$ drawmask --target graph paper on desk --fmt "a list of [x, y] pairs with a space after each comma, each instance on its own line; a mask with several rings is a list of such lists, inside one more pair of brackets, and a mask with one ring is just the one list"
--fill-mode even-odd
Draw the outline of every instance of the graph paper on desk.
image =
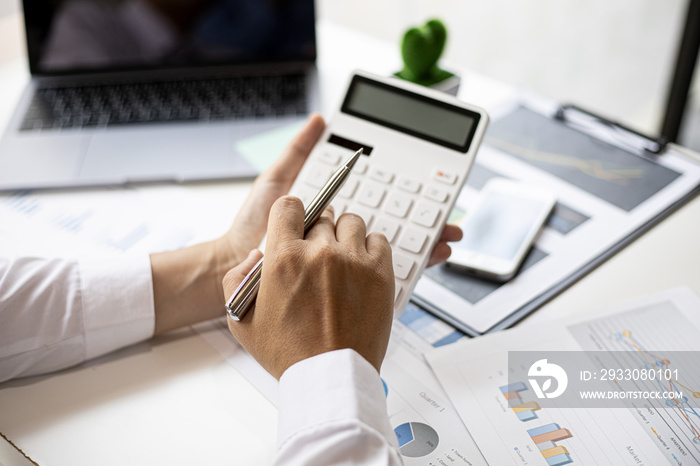
[[499, 284], [457, 273], [441, 266], [426, 269], [413, 294], [420, 304], [470, 335], [492, 332], [511, 326], [613, 254], [698, 192], [700, 185], [700, 165], [671, 148], [662, 155], [644, 155], [616, 146], [570, 127], [550, 116], [557, 107], [556, 103], [530, 99], [524, 104], [520, 101], [512, 102], [499, 114], [495, 113], [478, 156], [457, 202], [450, 221], [457, 221], [471, 208], [471, 204], [487, 181], [496, 177], [508, 178], [542, 186], [556, 193], [558, 201], [543, 230], [516, 277], [505, 284]]
[[[524, 463], [547, 466], [602, 464], [636, 465], [700, 464], [700, 372], [695, 359], [700, 352], [700, 298], [687, 289], [678, 289], [623, 304], [557, 323], [527, 326], [446, 346], [426, 353], [426, 357], [469, 430], [489, 463], [503, 465]], [[684, 396], [678, 399], [646, 398], [631, 401], [632, 407], [620, 404], [619, 408], [598, 408], [587, 405], [570, 407], [570, 403], [548, 404], [537, 395], [529, 378], [512, 381], [510, 376], [519, 370], [510, 364], [509, 352], [535, 351], [549, 353], [549, 362], [558, 362], [556, 352], [564, 350], [588, 357], [596, 367], [606, 368], [605, 360], [596, 358], [602, 351], [617, 359], [623, 358], [632, 368], [689, 369], [674, 373], [660, 385], [657, 380], [641, 379], [617, 383], [607, 382], [607, 390], [664, 391], [682, 389]], [[569, 388], [580, 374], [568, 370]], [[691, 363], [684, 364], [676, 357], [680, 354]]]

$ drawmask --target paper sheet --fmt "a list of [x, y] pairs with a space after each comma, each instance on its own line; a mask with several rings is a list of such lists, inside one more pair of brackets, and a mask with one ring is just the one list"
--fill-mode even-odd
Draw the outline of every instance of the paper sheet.
[[0, 224], [0, 251], [4, 256], [23, 255], [61, 257], [107, 256], [117, 254], [144, 254], [180, 248], [198, 242], [210, 239], [226, 231], [233, 219], [221, 215], [222, 206], [204, 199], [179, 186], [159, 186], [145, 188], [65, 191], [59, 192], [22, 191], [0, 195], [0, 216], [3, 220]]
[[[466, 465], [485, 465], [482, 455], [445, 395], [430, 369], [422, 358], [422, 353], [433, 346], [399, 321], [395, 321], [389, 346], [381, 374], [386, 387], [389, 418], [399, 441], [405, 465], [457, 464]], [[241, 348], [228, 331], [224, 320], [201, 324], [195, 327], [202, 337], [214, 347], [272, 403], [277, 405], [277, 381], [270, 375]], [[440, 335], [440, 324], [436, 324], [430, 317], [417, 324], [416, 328], [427, 330], [432, 325], [433, 331], [428, 333], [434, 335]]]
[[[521, 327], [435, 349], [426, 353], [427, 359], [489, 464], [508, 465], [537, 464], [553, 466], [568, 464], [658, 465], [663, 464], [700, 464], [700, 401], [698, 397], [700, 378], [700, 366], [694, 365], [694, 373], [681, 374], [682, 383], [689, 388], [688, 396], [672, 409], [661, 400], [643, 400], [635, 403], [639, 407], [609, 409], [585, 407], [556, 408], [535, 406], [535, 412], [521, 417], [506, 399], [503, 387], [509, 387], [508, 351], [547, 350], [599, 350], [634, 351], [619, 342], [617, 336], [621, 333], [636, 336], [640, 348], [652, 348], [659, 358], [669, 351], [700, 351], [700, 298], [687, 289], [680, 289], [614, 307], [574, 319], [543, 325]], [[537, 398], [524, 380], [516, 388], [512, 381], [510, 386], [524, 402], [537, 403]], [[553, 432], [565, 432], [558, 437], [542, 443], [536, 436]], [[559, 455], [545, 456], [543, 448]]]

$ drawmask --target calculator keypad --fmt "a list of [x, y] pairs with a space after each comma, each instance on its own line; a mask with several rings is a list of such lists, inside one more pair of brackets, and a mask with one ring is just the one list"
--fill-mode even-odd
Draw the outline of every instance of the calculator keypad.
[[[401, 173], [400, 168], [392, 169], [374, 164], [366, 158], [361, 158], [355, 165], [350, 176], [333, 203], [336, 217], [348, 212], [359, 215], [365, 222], [368, 232], [379, 232], [385, 235], [393, 250], [393, 263], [396, 282], [395, 293], [395, 304], [399, 303], [411, 289], [417, 275], [419, 266], [430, 252], [427, 247], [440, 229], [438, 222], [447, 207], [451, 192], [450, 188], [456, 181], [456, 175], [437, 169], [427, 173], [425, 178], [420, 180], [413, 176]], [[316, 151], [307, 162], [304, 175], [293, 187], [292, 194], [299, 196], [306, 206], [338, 166], [350, 156], [352, 152], [330, 147], [326, 147]]]

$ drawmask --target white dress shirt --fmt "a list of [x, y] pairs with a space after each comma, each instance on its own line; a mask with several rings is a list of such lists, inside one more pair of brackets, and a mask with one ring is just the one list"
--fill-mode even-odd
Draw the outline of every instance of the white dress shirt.
[[[153, 335], [155, 318], [154, 313], [150, 259], [146, 256], [112, 261], [107, 266], [101, 262], [38, 259], [34, 258], [0, 259], [0, 382], [8, 379], [39, 374], [66, 368], [125, 346], [148, 339]], [[276, 464], [283, 465], [323, 464], [386, 465], [402, 464], [395, 435], [389, 424], [384, 390], [377, 371], [355, 351], [346, 349], [323, 354], [297, 363], [284, 372], [279, 384], [280, 416], [278, 437], [279, 447]]]

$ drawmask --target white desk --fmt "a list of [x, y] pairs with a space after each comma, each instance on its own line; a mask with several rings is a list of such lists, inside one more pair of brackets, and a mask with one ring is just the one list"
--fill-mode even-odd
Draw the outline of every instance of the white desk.
[[[22, 379], [0, 385], [0, 430], [41, 465], [208, 464], [269, 464], [274, 456], [277, 419], [276, 409], [215, 350], [191, 330], [186, 329], [128, 348], [82, 366], [48, 376]], [[700, 242], [697, 237], [700, 228], [700, 199], [696, 199], [527, 319], [523, 325], [595, 308], [617, 301], [687, 284], [700, 294]], [[321, 24], [319, 28], [319, 62], [326, 108], [333, 108], [340, 97], [346, 77], [353, 68], [362, 68], [382, 74], [398, 69], [399, 57], [393, 46], [331, 24]], [[509, 97], [512, 89], [464, 71], [460, 97], [488, 108]], [[4, 127], [17, 97], [28, 76], [23, 64], [16, 60], [0, 69], [0, 127]], [[199, 194], [240, 200], [249, 187], [248, 183], [218, 183], [189, 186]]]

